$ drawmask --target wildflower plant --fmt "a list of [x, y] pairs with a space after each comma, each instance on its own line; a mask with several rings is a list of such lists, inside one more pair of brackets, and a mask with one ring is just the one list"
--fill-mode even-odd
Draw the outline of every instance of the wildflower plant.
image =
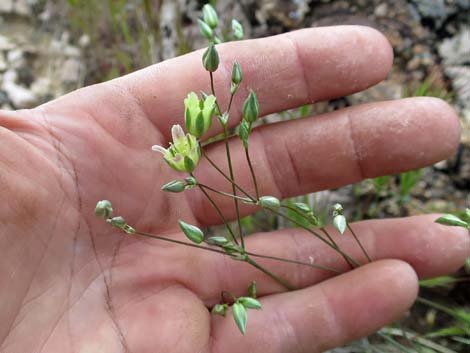
[[[203, 18], [198, 21], [201, 34], [208, 40], [208, 46], [201, 57], [202, 65], [208, 73], [211, 90], [210, 94], [190, 92], [184, 100], [184, 123], [174, 125], [171, 129], [172, 141], [169, 146], [151, 146], [152, 150], [161, 153], [168, 166], [178, 172], [186, 174], [180, 179], [169, 181], [161, 187], [164, 192], [181, 193], [196, 187], [206, 197], [218, 214], [228, 233], [228, 237], [222, 235], [208, 236], [198, 227], [182, 220], [178, 221], [180, 228], [187, 238], [187, 242], [154, 234], [142, 232], [129, 225], [122, 216], [113, 217], [114, 211], [110, 202], [106, 200], [99, 201], [96, 206], [95, 214], [113, 226], [132, 236], [142, 236], [213, 252], [229, 257], [233, 260], [244, 262], [254, 267], [288, 290], [296, 289], [291, 283], [257, 262], [259, 258], [268, 259], [285, 263], [299, 265], [339, 275], [340, 270], [319, 264], [272, 256], [250, 252], [245, 245], [239, 206], [241, 202], [252, 205], [283, 218], [300, 227], [338, 253], [351, 268], [361, 266], [362, 262], [343, 251], [331, 234], [332, 231], [321, 222], [311, 207], [305, 203], [293, 203], [283, 202], [272, 195], [261, 195], [256, 174], [250, 156], [250, 146], [249, 139], [260, 113], [259, 103], [255, 92], [251, 89], [243, 104], [241, 120], [234, 130], [243, 147], [247, 163], [250, 171], [254, 194], [250, 193], [235, 180], [233, 163], [230, 150], [228, 121], [235, 119], [230, 116], [233, 100], [243, 82], [243, 69], [237, 61], [233, 61], [230, 86], [226, 88], [230, 93], [230, 99], [226, 109], [221, 106], [215, 90], [213, 73], [218, 69], [220, 61], [217, 45], [222, 42], [217, 13], [211, 5], [207, 4], [203, 8]], [[243, 335], [247, 331], [248, 315], [249, 310], [262, 310], [262, 305], [256, 296], [256, 284], [254, 280], [248, 287], [246, 296], [238, 297], [226, 292], [221, 293], [221, 302], [212, 307], [211, 314], [225, 316], [230, 312], [236, 325]], [[224, 136], [215, 141], [224, 141], [228, 168], [228, 174], [209, 157], [205, 150], [209, 143], [204, 144], [203, 137], [216, 122], [221, 125]], [[332, 208], [332, 229], [345, 236], [352, 235], [367, 261], [373, 261], [347, 219], [340, 204], [335, 204]], [[203, 157], [231, 187], [231, 193], [218, 190], [195, 177], [193, 173]], [[232, 199], [236, 215], [237, 228], [231, 225], [213, 198], [213, 193]], [[470, 227], [470, 213], [468, 209], [465, 220], [448, 215], [441, 218], [437, 221], [444, 224]], [[232, 40], [242, 40], [244, 35], [242, 26], [238, 21], [232, 20]], [[298, 216], [294, 218], [289, 215], [293, 212]]]

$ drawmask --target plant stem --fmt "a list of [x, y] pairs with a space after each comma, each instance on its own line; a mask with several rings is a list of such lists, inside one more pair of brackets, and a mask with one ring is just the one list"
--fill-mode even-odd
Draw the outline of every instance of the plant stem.
[[275, 214], [284, 218], [297, 225], [315, 236], [320, 240], [346, 258], [352, 263], [356, 266], [359, 267], [360, 265], [357, 261], [352, 258], [340, 249], [335, 247], [335, 246], [326, 239], [312, 229], [308, 227], [305, 226], [299, 222], [289, 216], [270, 208], [268, 208], [268, 210]]
[[161, 240], [167, 242], [188, 246], [213, 252], [225, 255], [228, 255], [225, 251], [216, 249], [211, 247], [200, 245], [199, 245], [192, 243], [181, 241], [154, 234], [144, 232], [136, 231], [135, 234], [138, 235], [150, 238]]
[[254, 257], [268, 259], [294, 264], [306, 266], [311, 267], [315, 269], [327, 271], [332, 272], [338, 274], [342, 273], [341, 271], [336, 269], [325, 266], [311, 264], [311, 263], [293, 260], [266, 255], [256, 254], [257, 253], [246, 252], [247, 255]]
[[[228, 132], [226, 124], [222, 124], [224, 131], [224, 142], [226, 151], [227, 159], [229, 170], [230, 179], [235, 182], [234, 176], [231, 156], [228, 137]], [[245, 247], [242, 227], [241, 223], [240, 210], [238, 200], [234, 197], [234, 205], [236, 212], [236, 217], [239, 231], [239, 235], [241, 243], [243, 250]], [[210, 79], [211, 91], [214, 96], [216, 95], [214, 84], [213, 74], [214, 73], [210, 72]], [[236, 187], [232, 183], [232, 192], [236, 197]], [[220, 116], [222, 114], [219, 105], [216, 99], [217, 108]]]
[[352, 228], [349, 224], [349, 222], [347, 222], [347, 226], [349, 230], [352, 234], [357, 243], [366, 257], [370, 264], [372, 261], [366, 250], [355, 233]]
[[[339, 246], [334, 240], [324, 227], [320, 228], [319, 228], [328, 238], [337, 249], [339, 249]], [[354, 269], [355, 267], [353, 263], [352, 263], [348, 257], [343, 256], [343, 257], [348, 264], [350, 265], [351, 269]]]
[[254, 171], [250, 157], [249, 150], [250, 149], [246, 148], [245, 151], [246, 158], [249, 166], [250, 171], [255, 189], [256, 195], [256, 197], [258, 200], [260, 196], [257, 181], [256, 176], [254, 172]]
[[200, 184], [198, 184], [199, 189], [200, 189], [212, 205], [218, 214], [224, 224], [228, 230], [234, 242], [238, 244], [238, 242], [235, 235], [228, 222], [225, 218], [223, 214], [217, 205], [210, 196]]
[[247, 257], [245, 261], [251, 265], [264, 273], [283, 286], [290, 291], [297, 289], [287, 281], [277, 276], [268, 270], [263, 267], [253, 260], [251, 258]]
[[223, 192], [215, 189], [209, 186], [204, 184], [198, 183], [199, 186], [204, 188], [221, 195], [239, 200], [243, 202], [250, 203], [254, 204], [252, 200], [251, 199], [238, 196]]
[[211, 165], [228, 181], [249, 198], [254, 202], [257, 202], [257, 199], [256, 199], [249, 193], [242, 188], [223, 172], [207, 154], [201, 145], [201, 148], [202, 154]]

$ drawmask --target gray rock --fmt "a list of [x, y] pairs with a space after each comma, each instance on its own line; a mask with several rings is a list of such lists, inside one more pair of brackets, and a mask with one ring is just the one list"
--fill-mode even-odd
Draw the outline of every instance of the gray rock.
[[444, 59], [444, 65], [448, 66], [451, 65], [459, 65], [470, 64], [470, 27], [465, 25], [454, 37], [444, 40], [439, 46], [439, 52], [440, 56]]
[[61, 76], [63, 81], [66, 83], [75, 83], [79, 81], [81, 69], [81, 63], [78, 59], [74, 58], [69, 58], [71, 59], [67, 59], [63, 65], [62, 72]]
[[445, 0], [413, 0], [416, 6], [418, 11], [422, 17], [434, 20], [436, 27], [441, 27], [450, 14], [454, 13], [457, 11], [456, 7], [450, 7], [446, 6]]
[[[10, 39], [0, 34], [0, 51], [5, 51], [12, 50], [15, 46], [11, 41]], [[1, 4], [1, 0], [0, 2]]]
[[3, 90], [8, 94], [9, 99], [13, 104], [16, 109], [31, 108], [35, 106], [38, 102], [37, 98], [31, 91], [24, 87], [19, 85], [16, 83], [17, 75], [15, 71], [10, 70], [5, 73], [3, 82], [2, 86]]
[[1, 0], [0, 3], [0, 14], [7, 14], [13, 12], [13, 8], [14, 2], [13, 0]]

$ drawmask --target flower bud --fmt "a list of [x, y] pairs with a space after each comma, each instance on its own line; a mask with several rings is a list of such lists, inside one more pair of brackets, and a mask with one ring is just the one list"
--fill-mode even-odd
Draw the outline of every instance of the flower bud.
[[338, 215], [343, 214], [343, 210], [344, 210], [342, 205], [338, 203], [334, 204], [332, 208], [333, 208], [333, 216], [334, 216]]
[[219, 56], [215, 47], [213, 44], [210, 44], [206, 51], [204, 52], [203, 57], [203, 65], [206, 70], [210, 72], [215, 72], [217, 69], [219, 65]]
[[243, 39], [244, 35], [244, 31], [242, 26], [241, 23], [234, 19], [232, 21], [232, 28], [233, 34], [235, 39], [239, 40]]
[[231, 243], [229, 240], [222, 236], [212, 236], [214, 237], [210, 237], [207, 239], [207, 243], [211, 245], [224, 246], [229, 245], [227, 244]]
[[255, 122], [259, 115], [259, 104], [256, 95], [254, 91], [250, 90], [249, 96], [248, 97], [245, 101], [243, 105], [242, 114], [243, 112], [243, 119], [247, 121], [252, 123]]
[[202, 231], [197, 227], [193, 225], [191, 225], [180, 220], [178, 222], [181, 229], [188, 239], [195, 243], [199, 244], [200, 243], [204, 240], [204, 235]]
[[127, 223], [123, 217], [119, 216], [107, 220], [113, 227], [122, 229]]
[[442, 216], [435, 221], [437, 223], [450, 226], [457, 226], [466, 228], [470, 228], [470, 224], [466, 222], [458, 217], [451, 214], [447, 214], [443, 216]]
[[265, 208], [276, 209], [280, 207], [281, 205], [280, 200], [272, 196], [261, 196], [259, 200], [260, 205]]
[[234, 61], [232, 69], [232, 76], [231, 78], [233, 83], [237, 85], [238, 85], [241, 83], [242, 79], [242, 73], [240, 64], [236, 61]]
[[211, 126], [212, 122], [212, 118], [216, 107], [216, 100], [215, 96], [211, 95], [205, 97], [204, 100], [199, 100], [195, 92], [191, 92], [184, 101], [185, 109], [185, 122], [188, 132], [198, 138], [208, 131]]
[[297, 202], [293, 204], [293, 207], [297, 210], [303, 213], [309, 214], [307, 213], [313, 212], [309, 205], [308, 205], [305, 203], [299, 202]]
[[204, 5], [202, 10], [203, 12], [203, 18], [205, 23], [213, 29], [217, 28], [218, 22], [218, 18], [217, 14], [215, 10], [210, 4], [205, 4], [207, 5]]
[[237, 300], [237, 301], [242, 304], [245, 308], [249, 309], [253, 309], [258, 310], [262, 309], [262, 305], [261, 304], [258, 300], [251, 297], [242, 297]]
[[333, 220], [333, 224], [335, 228], [339, 231], [340, 234], [344, 234], [344, 233], [346, 230], [347, 225], [347, 221], [345, 216], [341, 214], [337, 214], [339, 215], [334, 216]]
[[213, 31], [209, 25], [205, 22], [199, 19], [198, 20], [199, 28], [201, 33], [206, 39], [211, 40], [212, 40], [214, 35]]
[[251, 298], [256, 298], [257, 296], [257, 288], [256, 281], [252, 281], [249, 287], [248, 288], [248, 293]]
[[228, 309], [228, 305], [226, 304], [217, 304], [212, 308], [211, 313], [215, 315], [219, 315], [225, 317]]
[[185, 190], [185, 183], [179, 180], [175, 180], [163, 185], [161, 189], [164, 191], [175, 193], [179, 193]]
[[245, 307], [240, 303], [237, 302], [233, 304], [232, 308], [232, 312], [234, 320], [237, 326], [243, 335], [246, 333], [247, 317], [247, 312]]
[[107, 200], [101, 200], [96, 204], [95, 211], [95, 215], [105, 220], [111, 217], [113, 213], [113, 210], [111, 202]]
[[186, 184], [185, 188], [187, 189], [191, 189], [198, 184], [197, 180], [194, 177], [190, 176], [186, 178], [185, 179]]

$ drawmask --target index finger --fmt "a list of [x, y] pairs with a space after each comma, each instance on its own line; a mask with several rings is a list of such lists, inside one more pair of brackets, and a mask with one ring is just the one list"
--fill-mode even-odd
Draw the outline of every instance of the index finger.
[[[384, 79], [390, 70], [393, 55], [391, 47], [383, 35], [371, 28], [359, 26], [338, 26], [306, 29], [267, 38], [222, 44], [217, 46], [221, 62], [218, 70], [214, 73], [216, 94], [222, 108], [226, 107], [230, 94], [230, 81], [232, 64], [235, 59], [240, 63], [243, 73], [243, 80], [241, 87], [234, 100], [231, 123], [236, 123], [240, 115], [241, 107], [249, 89], [256, 90], [260, 104], [260, 114], [263, 115], [292, 108], [317, 101], [326, 100], [350, 94], [364, 89]], [[116, 111], [127, 111], [129, 105], [138, 106], [140, 111], [168, 138], [171, 125], [182, 123], [184, 110], [183, 100], [190, 91], [210, 91], [209, 75], [201, 63], [202, 51], [197, 51], [152, 66], [104, 84], [83, 89], [71, 99], [63, 99], [67, 104], [92, 106], [113, 105]], [[209, 134], [220, 132], [216, 126]]]

